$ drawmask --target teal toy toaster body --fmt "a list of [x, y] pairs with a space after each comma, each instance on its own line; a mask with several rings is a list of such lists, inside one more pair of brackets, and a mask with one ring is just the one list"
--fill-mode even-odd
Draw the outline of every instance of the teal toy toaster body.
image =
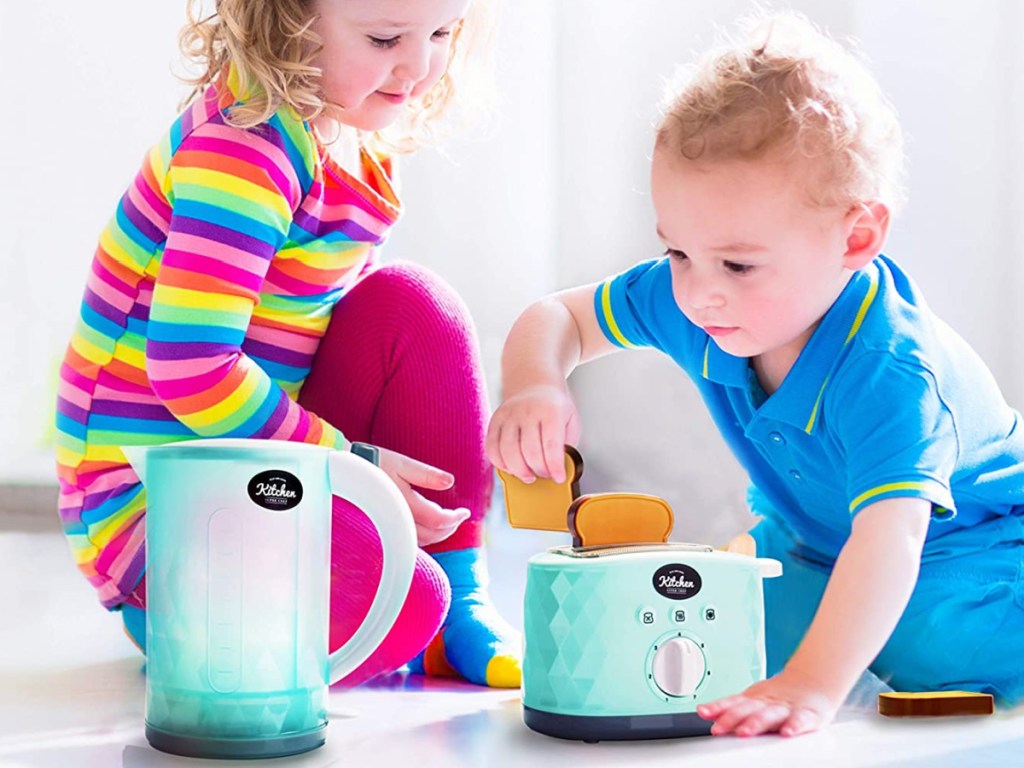
[[696, 715], [696, 705], [736, 693], [765, 677], [764, 626], [762, 578], [781, 574], [778, 561], [719, 551], [704, 546], [669, 543], [575, 549], [563, 546], [535, 556], [529, 560], [525, 598], [523, 688], [524, 718], [530, 728], [554, 736], [587, 740], [654, 738], [707, 734], [712, 724]]

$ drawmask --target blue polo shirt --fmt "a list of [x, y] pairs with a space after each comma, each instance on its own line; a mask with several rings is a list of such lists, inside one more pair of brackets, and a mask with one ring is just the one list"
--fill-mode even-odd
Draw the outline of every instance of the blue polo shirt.
[[849, 535], [853, 516], [874, 502], [893, 497], [918, 497], [932, 502], [933, 521], [926, 541], [924, 559], [949, 553], [942, 537], [957, 529], [1024, 510], [1024, 436], [1019, 413], [1007, 405], [987, 367], [965, 341], [930, 312], [916, 285], [893, 261], [882, 255], [853, 276], [822, 320], [777, 391], [766, 397], [747, 359], [726, 354], [700, 327], [690, 323], [674, 301], [668, 258], [646, 261], [598, 286], [594, 308], [606, 338], [622, 348], [653, 347], [670, 356], [696, 384], [719, 430], [748, 475], [806, 548], [832, 562]]

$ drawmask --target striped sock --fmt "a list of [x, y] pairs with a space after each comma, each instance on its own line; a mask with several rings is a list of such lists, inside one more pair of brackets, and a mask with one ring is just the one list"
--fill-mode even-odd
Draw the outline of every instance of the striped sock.
[[422, 653], [409, 663], [410, 670], [415, 673], [446, 677], [461, 677], [471, 682], [492, 687], [515, 688], [521, 685], [520, 636], [498, 613], [486, 590], [487, 578], [482, 548], [468, 548], [431, 554], [448, 576], [452, 591], [451, 605], [441, 630]]

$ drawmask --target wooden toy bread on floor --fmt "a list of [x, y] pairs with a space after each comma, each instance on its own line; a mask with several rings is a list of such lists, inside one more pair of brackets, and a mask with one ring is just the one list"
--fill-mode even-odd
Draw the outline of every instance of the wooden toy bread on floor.
[[548, 479], [540, 478], [528, 484], [501, 470], [497, 472], [503, 484], [506, 508], [510, 525], [517, 528], [572, 532], [574, 547], [639, 543], [659, 543], [667, 541], [673, 526], [672, 508], [663, 499], [643, 494], [619, 493], [580, 495], [579, 481], [583, 472], [583, 459], [572, 446], [566, 446], [566, 481], [560, 484]]
[[941, 691], [937, 692], [906, 693], [902, 692], [883, 693], [878, 695], [878, 710], [881, 715], [892, 717], [921, 717], [979, 715], [990, 715], [994, 713], [994, 700], [992, 695], [965, 691]]

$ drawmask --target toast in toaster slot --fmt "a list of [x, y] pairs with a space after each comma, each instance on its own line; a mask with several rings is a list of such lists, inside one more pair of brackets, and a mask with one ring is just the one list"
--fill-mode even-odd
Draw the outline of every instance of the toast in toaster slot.
[[662, 498], [644, 494], [630, 493], [605, 493], [581, 496], [573, 501], [568, 510], [568, 527], [573, 536], [573, 546], [577, 548], [589, 546], [637, 543], [662, 543], [667, 541], [673, 527], [674, 519], [670, 505]]

